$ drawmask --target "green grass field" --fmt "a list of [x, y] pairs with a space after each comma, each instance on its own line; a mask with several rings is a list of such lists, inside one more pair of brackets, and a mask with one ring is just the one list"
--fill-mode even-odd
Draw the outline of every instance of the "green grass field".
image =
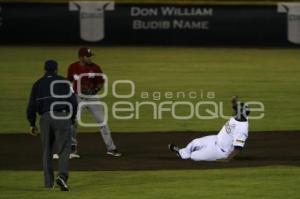
[[256, 198], [299, 198], [299, 191], [298, 187], [300, 182], [300, 171], [298, 167], [278, 166], [269, 167], [234, 169], [197, 170], [167, 171], [133, 171], [111, 172], [71, 172], [70, 185], [71, 192], [67, 193], [60, 193], [57, 187], [55, 190], [47, 190], [42, 187], [43, 180], [41, 172], [33, 171], [22, 172], [14, 171], [0, 171], [1, 176], [0, 181], [0, 198], [10, 199], [15, 198], [33, 199], [38, 198], [48, 198], [65, 199], [78, 198], [91, 199], [95, 198], [128, 199], [134, 198], [145, 199], [161, 198], [168, 199], [197, 198], [214, 198], [218, 199], [247, 198], [251, 199]]
[[[175, 93], [181, 91], [188, 93], [188, 91], [196, 91], [198, 95], [197, 99], [185, 99], [173, 97], [172, 101], [190, 101], [194, 104], [199, 101], [207, 99], [207, 91], [215, 92], [216, 98], [212, 101], [225, 103], [225, 115], [231, 115], [229, 99], [233, 95], [240, 95], [242, 100], [257, 100], [263, 102], [265, 106], [265, 118], [251, 121], [250, 131], [299, 130], [300, 104], [300, 49], [266, 49], [244, 48], [188, 48], [148, 47], [93, 47], [95, 54], [94, 61], [102, 66], [109, 79], [109, 96], [103, 99], [111, 107], [117, 100], [112, 94], [111, 83], [116, 80], [133, 80], [136, 86], [134, 97], [124, 101], [152, 101], [158, 104], [166, 99], [157, 100], [141, 98], [141, 92], [159, 92], [164, 93], [169, 91]], [[29, 93], [33, 82], [43, 74], [43, 64], [46, 59], [52, 58], [58, 60], [60, 67], [60, 74], [65, 75], [69, 64], [77, 60], [77, 46], [71, 47], [33, 47], [25, 46], [23, 47], [0, 47], [1, 72], [1, 81], [0, 90], [2, 94], [0, 98], [1, 113], [0, 118], [1, 133], [15, 133], [26, 132], [28, 128], [25, 114]], [[174, 120], [169, 112], [163, 113], [163, 120], [153, 120], [153, 110], [145, 106], [140, 113], [140, 119], [122, 120], [113, 119], [110, 111], [109, 123], [113, 131], [124, 132], [165, 131], [197, 131], [202, 130], [216, 131], [224, 124], [225, 119], [199, 120], [196, 116], [189, 120]], [[177, 106], [176, 114], [188, 115], [188, 110], [186, 106]], [[118, 93], [129, 93], [129, 86], [118, 86]], [[97, 129], [81, 128], [80, 131], [94, 131]], [[205, 108], [199, 112], [204, 114]], [[89, 118], [83, 121], [91, 121]]]
[[[133, 102], [138, 101], [146, 101], [140, 97], [141, 92], [163, 92], [195, 91], [199, 94], [197, 99], [184, 99], [194, 103], [207, 99], [206, 95], [208, 91], [215, 92], [216, 98], [212, 101], [225, 103], [225, 115], [231, 115], [229, 98], [233, 95], [239, 95], [244, 100], [259, 100], [265, 104], [265, 117], [261, 120], [251, 120], [250, 131], [262, 131], [299, 130], [300, 89], [300, 49], [215, 48], [123, 47], [94, 47], [95, 54], [94, 61], [100, 64], [109, 78], [109, 96], [103, 99], [111, 107], [117, 100], [112, 94], [112, 81], [125, 79], [134, 81], [136, 88], [134, 97], [125, 101]], [[300, 167], [286, 166], [271, 166], [267, 167], [238, 168], [203, 170], [159, 171], [127, 171], [71, 172], [70, 183], [71, 193], [62, 193], [57, 190], [44, 190], [42, 171], [0, 171], [0, 198], [55, 198], [59, 199], [78, 198], [90, 199], [95, 198], [140, 198], [163, 198], [167, 199], [200, 198], [299, 198], [298, 186], [300, 182]], [[43, 64], [46, 59], [52, 58], [58, 60], [60, 67], [60, 74], [65, 75], [69, 64], [77, 59], [77, 46], [69, 47], [5, 47], [0, 47], [1, 73], [0, 121], [1, 133], [25, 133], [29, 127], [25, 117], [27, 102], [32, 83], [43, 74]], [[151, 109], [143, 109], [141, 113], [141, 119], [121, 120], [113, 119], [110, 114], [109, 123], [113, 131], [126, 132], [161, 131], [218, 131], [225, 119], [201, 120], [195, 118], [183, 121], [173, 119], [169, 113], [163, 113], [163, 120], [153, 120]], [[124, 94], [129, 92], [129, 87], [121, 86], [117, 91]], [[180, 106], [177, 114], [185, 114], [186, 110]], [[97, 129], [81, 128], [80, 132], [93, 131]], [[166, 99], [156, 100], [152, 99], [147, 99], [159, 104]], [[90, 115], [85, 114], [86, 121], [91, 121]], [[172, 101], [182, 100], [176, 98]]]

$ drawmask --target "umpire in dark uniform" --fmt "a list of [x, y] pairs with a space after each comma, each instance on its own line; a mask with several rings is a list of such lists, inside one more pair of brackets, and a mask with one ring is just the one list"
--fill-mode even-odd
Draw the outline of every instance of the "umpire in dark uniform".
[[56, 61], [52, 60], [45, 61], [44, 67], [45, 71], [45, 75], [34, 83], [31, 93], [27, 110], [27, 118], [30, 123], [30, 134], [37, 135], [36, 120], [36, 112], [40, 115], [40, 124], [43, 153], [43, 166], [45, 187], [50, 188], [54, 186], [54, 173], [52, 165], [52, 158], [54, 142], [56, 142], [59, 155], [59, 173], [56, 179], [56, 182], [60, 187], [62, 191], [68, 191], [67, 181], [68, 179], [68, 164], [70, 151], [71, 135], [70, 127], [75, 118], [77, 111], [77, 105], [76, 98], [72, 91], [70, 86], [64, 77], [57, 75], [57, 71], [58, 65]]

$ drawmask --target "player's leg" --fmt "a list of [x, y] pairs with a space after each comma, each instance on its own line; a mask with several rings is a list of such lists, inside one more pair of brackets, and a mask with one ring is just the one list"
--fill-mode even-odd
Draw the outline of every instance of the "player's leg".
[[[78, 155], [77, 150], [78, 143], [77, 136], [77, 129], [76, 124], [72, 124], [70, 129], [71, 133], [71, 150], [70, 159], [76, 158], [80, 158], [80, 155]], [[81, 99], [77, 94], [76, 96], [78, 104], [79, 103], [84, 101], [85, 100]], [[87, 107], [88, 106], [84, 105], [80, 107], [83, 109]]]
[[[102, 137], [108, 151], [111, 151], [116, 150], [116, 147], [114, 143], [112, 138], [110, 129], [107, 123], [102, 125], [101, 125], [100, 129]], [[95, 104], [91, 105], [88, 105], [88, 107], [97, 123], [101, 124], [103, 123], [105, 118], [104, 113], [104, 109], [102, 106]]]
[[191, 159], [195, 161], [216, 161], [216, 160], [224, 158], [224, 153], [223, 153], [217, 148], [216, 143], [216, 136], [209, 136], [206, 140], [206, 142], [205, 146], [196, 150], [194, 150], [191, 154]]
[[70, 128], [71, 134], [71, 142], [72, 152], [75, 151], [76, 151], [78, 143], [77, 138], [77, 132], [76, 125], [74, 124], [72, 124]]
[[[71, 133], [70, 129], [71, 125], [71, 121], [68, 119], [64, 119], [62, 120], [53, 120], [53, 128], [55, 132], [55, 136], [57, 141], [57, 145], [59, 157], [59, 173], [57, 179], [57, 183], [61, 188], [62, 191], [68, 191], [67, 182], [69, 174], [69, 155], [71, 151]], [[65, 113], [60, 113], [60, 115], [65, 116]]]
[[70, 129], [71, 135], [70, 133], [71, 137], [71, 152], [69, 156], [70, 159], [79, 158], [80, 158], [80, 154], [79, 156], [77, 149], [78, 150], [77, 146], [78, 144], [77, 137], [76, 139], [77, 133], [76, 125], [75, 124], [71, 124]]
[[54, 173], [52, 165], [52, 152], [55, 138], [53, 133], [50, 130], [50, 115], [47, 113], [46, 113], [42, 115], [40, 119], [40, 124], [41, 136], [43, 151], [43, 163], [44, 177], [44, 181], [45, 187], [47, 187], [49, 188], [53, 186], [54, 182]]
[[[77, 146], [78, 142], [76, 137], [77, 131], [75, 123], [74, 125], [73, 123], [70, 127], [71, 143], [71, 152], [69, 156], [69, 159], [81, 158], [80, 157], [79, 153], [78, 155]], [[56, 149], [55, 152], [53, 155], [53, 159], [59, 159], [59, 155]]]
[[192, 153], [195, 151], [199, 151], [205, 149], [206, 147], [210, 142], [215, 136], [206, 136], [204, 137], [195, 139], [189, 143], [186, 147], [179, 150], [180, 157], [183, 159], [187, 159], [191, 158]]
[[[70, 128], [71, 134], [71, 152], [69, 156], [70, 159], [79, 158], [80, 158], [80, 155], [78, 153], [78, 148], [77, 131], [77, 126], [76, 124], [72, 124]], [[82, 102], [86, 101], [85, 100], [81, 98], [77, 95], [76, 94], [77, 101], [78, 103]], [[83, 109], [87, 108], [87, 105], [81, 105], [81, 109]]]

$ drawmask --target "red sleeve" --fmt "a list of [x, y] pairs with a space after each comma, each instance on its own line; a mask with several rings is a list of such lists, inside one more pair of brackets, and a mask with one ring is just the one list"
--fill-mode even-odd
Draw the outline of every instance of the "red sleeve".
[[74, 81], [73, 72], [72, 68], [74, 68], [72, 66], [74, 65], [70, 65], [68, 69], [67, 79], [72, 82]]

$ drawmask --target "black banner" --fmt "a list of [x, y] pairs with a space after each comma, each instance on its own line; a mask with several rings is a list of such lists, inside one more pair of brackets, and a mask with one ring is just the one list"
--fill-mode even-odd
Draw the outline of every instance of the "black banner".
[[182, 5], [160, 4], [117, 4], [103, 1], [95, 2], [71, 2], [67, 4], [25, 3], [0, 3], [0, 43], [29, 44], [35, 43], [56, 44], [72, 44], [85, 43], [127, 45], [247, 45], [300, 45], [300, 3], [289, 3], [274, 5]]

